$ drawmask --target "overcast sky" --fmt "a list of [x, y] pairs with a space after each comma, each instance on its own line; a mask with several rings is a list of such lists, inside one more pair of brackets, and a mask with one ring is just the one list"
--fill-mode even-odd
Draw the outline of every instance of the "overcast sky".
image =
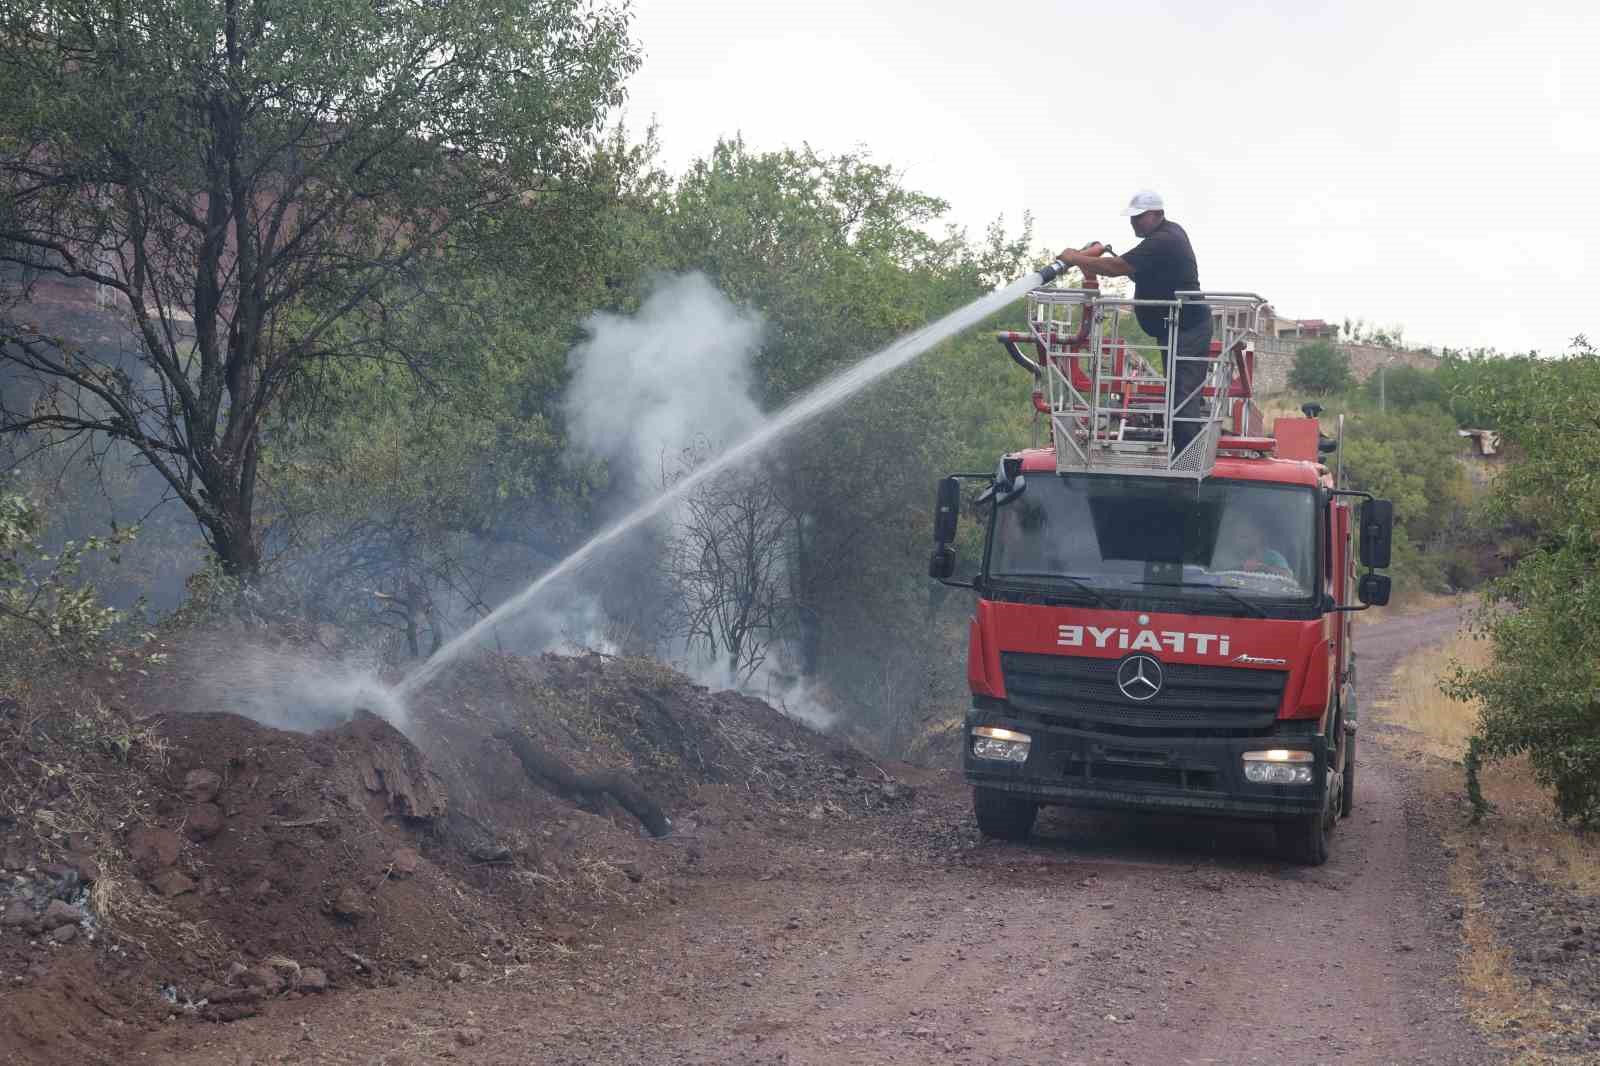
[[1261, 292], [1284, 316], [1404, 325], [1408, 342], [1557, 351], [1578, 331], [1600, 340], [1600, 203], [1600, 14], [1596, 3], [1382, 2], [1260, 5], [1234, 2], [1117, 4], [951, 0], [814, 0], [796, 5], [730, 0], [633, 0], [645, 63], [631, 83], [627, 120], [637, 131], [655, 116], [670, 169], [708, 152], [718, 136], [740, 133], [758, 150], [810, 143], [823, 152], [866, 147], [876, 160], [902, 169], [910, 186], [943, 197], [975, 236], [998, 214], [1015, 227], [1030, 210], [1038, 242], [1054, 249], [1101, 238], [1122, 249], [1133, 235], [1118, 211], [1138, 187], [1158, 189], [1196, 247], [1204, 288]]

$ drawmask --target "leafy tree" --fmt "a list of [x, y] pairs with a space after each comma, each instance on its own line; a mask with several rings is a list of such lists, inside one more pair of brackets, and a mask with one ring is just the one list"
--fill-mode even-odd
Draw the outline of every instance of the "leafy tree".
[[1415, 545], [1426, 545], [1452, 529], [1470, 500], [1470, 486], [1457, 457], [1461, 448], [1454, 421], [1438, 409], [1422, 409], [1405, 413], [1382, 415], [1369, 413], [1347, 428], [1344, 449], [1346, 471], [1354, 487], [1366, 489], [1394, 501], [1397, 524]]
[[1296, 351], [1288, 381], [1291, 388], [1299, 392], [1320, 395], [1342, 392], [1353, 383], [1348, 356], [1334, 344], [1323, 340], [1300, 346]]
[[1364, 386], [1367, 395], [1373, 405], [1381, 404], [1385, 410], [1399, 412], [1422, 408], [1448, 409], [1448, 396], [1437, 372], [1426, 369], [1404, 365], [1392, 365], [1369, 377]]
[[1460, 426], [1475, 428], [1495, 428], [1492, 423], [1498, 411], [1493, 401], [1499, 394], [1530, 388], [1540, 360], [1531, 355], [1507, 356], [1485, 351], [1462, 353], [1446, 351], [1436, 375], [1447, 396], [1448, 406]]
[[43, 277], [93, 284], [112, 296], [131, 333], [127, 355], [100, 356], [32, 324], [25, 305], [0, 316], [0, 360], [33, 386], [26, 394], [8, 384], [1, 428], [115, 438], [135, 446], [195, 517], [228, 572], [249, 578], [261, 565], [256, 492], [267, 417], [290, 389], [316, 387], [317, 375], [345, 360], [372, 360], [425, 373], [449, 358], [396, 327], [466, 260], [492, 258], [512, 270], [527, 249], [561, 248], [571, 215], [585, 208], [584, 170], [597, 130], [637, 61], [625, 12], [579, 2], [392, 5], [346, 0], [291, 0], [269, 7], [240, 0], [167, 0], [143, 5], [23, 0], [0, 16], [0, 250], [12, 305]]
[[1519, 450], [1520, 459], [1497, 479], [1491, 514], [1501, 518], [1517, 516], [1537, 529], [1537, 542], [1508, 575], [1489, 584], [1486, 608], [1475, 625], [1495, 647], [1491, 665], [1475, 670], [1457, 669], [1448, 687], [1459, 698], [1479, 701], [1479, 730], [1472, 749], [1477, 762], [1527, 754], [1539, 782], [1553, 789], [1559, 815], [1589, 824], [1600, 822], [1600, 535], [1600, 441], [1592, 408], [1578, 398], [1600, 396], [1600, 352], [1580, 336], [1566, 359], [1527, 361], [1518, 370], [1526, 387], [1506, 390], [1487, 380], [1469, 388], [1465, 398]]

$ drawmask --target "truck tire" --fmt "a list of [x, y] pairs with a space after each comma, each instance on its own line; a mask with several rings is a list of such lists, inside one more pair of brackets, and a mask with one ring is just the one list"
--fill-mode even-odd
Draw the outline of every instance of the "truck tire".
[[1324, 864], [1328, 860], [1331, 835], [1335, 820], [1325, 798], [1322, 810], [1314, 814], [1303, 816], [1277, 824], [1277, 839], [1280, 852], [1291, 861], [1304, 865], [1317, 866]]
[[1349, 817], [1353, 809], [1353, 804], [1356, 769], [1356, 737], [1353, 732], [1347, 735], [1343, 774], [1343, 781], [1340, 816]]
[[1016, 841], [1026, 840], [1030, 834], [1037, 816], [1038, 803], [1001, 791], [974, 787], [974, 810], [979, 831], [987, 837]]

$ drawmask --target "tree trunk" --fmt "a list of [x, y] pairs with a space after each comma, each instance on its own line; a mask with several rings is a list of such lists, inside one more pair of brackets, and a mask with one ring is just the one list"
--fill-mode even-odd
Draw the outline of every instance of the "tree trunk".
[[671, 822], [657, 803], [633, 782], [620, 773], [606, 772], [586, 776], [579, 774], [552, 754], [539, 748], [522, 731], [506, 729], [495, 732], [494, 736], [507, 742], [517, 756], [530, 780], [558, 796], [581, 803], [593, 803], [609, 796], [636, 818], [652, 836], [661, 837], [671, 832]]

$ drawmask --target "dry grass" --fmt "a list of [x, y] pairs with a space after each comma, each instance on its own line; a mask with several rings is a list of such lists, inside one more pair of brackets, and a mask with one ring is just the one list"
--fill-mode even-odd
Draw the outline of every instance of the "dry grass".
[[[1575, 829], [1558, 821], [1549, 791], [1537, 783], [1526, 757], [1491, 763], [1480, 775], [1483, 792], [1495, 810], [1474, 832], [1498, 846], [1502, 845], [1548, 879], [1590, 896], [1600, 896], [1600, 834]], [[1491, 645], [1463, 634], [1441, 647], [1424, 650], [1400, 663], [1394, 675], [1394, 696], [1382, 705], [1384, 720], [1407, 731], [1384, 736], [1389, 746], [1459, 764], [1476, 724], [1476, 706], [1452, 700], [1438, 689], [1438, 681], [1456, 662], [1473, 669], [1490, 663]]]
[[1468, 740], [1476, 729], [1477, 705], [1453, 700], [1439, 689], [1439, 682], [1456, 662], [1473, 669], [1487, 665], [1491, 654], [1489, 643], [1461, 633], [1444, 646], [1425, 649], [1402, 661], [1393, 674], [1393, 696], [1381, 704], [1386, 721], [1410, 732], [1399, 744], [1404, 750], [1421, 752], [1450, 761], [1458, 761], [1464, 756]]
[[1512, 973], [1510, 952], [1496, 935], [1491, 915], [1486, 914], [1478, 887], [1476, 848], [1461, 848], [1449, 874], [1452, 892], [1463, 901], [1462, 946], [1458, 964], [1469, 1011], [1475, 1024], [1501, 1042], [1501, 1049], [1507, 1053], [1509, 1062], [1528, 1065], [1553, 1061], [1533, 1047], [1537, 1034], [1562, 1028], [1547, 989], [1534, 987]]
[[[1541, 1036], [1571, 1026], [1558, 1015], [1552, 988], [1535, 986], [1512, 970], [1510, 950], [1496, 933], [1495, 915], [1487, 910], [1480, 886], [1480, 856], [1493, 854], [1512, 864], [1537, 871], [1544, 880], [1581, 894], [1600, 897], [1600, 837], [1575, 830], [1557, 821], [1549, 792], [1538, 784], [1525, 757], [1491, 764], [1480, 775], [1483, 792], [1495, 810], [1478, 825], [1462, 820], [1445, 841], [1456, 853], [1450, 872], [1451, 890], [1463, 906], [1460, 974], [1473, 1021], [1498, 1042], [1509, 1062], [1535, 1064], [1572, 1061], [1541, 1052], [1536, 1045]], [[1438, 682], [1457, 662], [1472, 668], [1489, 664], [1492, 646], [1462, 633], [1446, 644], [1421, 651], [1396, 667], [1393, 697], [1380, 706], [1384, 721], [1401, 729], [1374, 733], [1383, 745], [1423, 761], [1424, 779], [1438, 806], [1465, 809], [1461, 760], [1478, 718], [1475, 705], [1452, 700], [1439, 690]]]
[[1369, 608], [1357, 616], [1358, 624], [1378, 624], [1389, 618], [1409, 615], [1453, 606], [1461, 603], [1461, 597], [1433, 592], [1417, 587], [1415, 583], [1402, 582], [1397, 585], [1396, 595], [1387, 606]]

